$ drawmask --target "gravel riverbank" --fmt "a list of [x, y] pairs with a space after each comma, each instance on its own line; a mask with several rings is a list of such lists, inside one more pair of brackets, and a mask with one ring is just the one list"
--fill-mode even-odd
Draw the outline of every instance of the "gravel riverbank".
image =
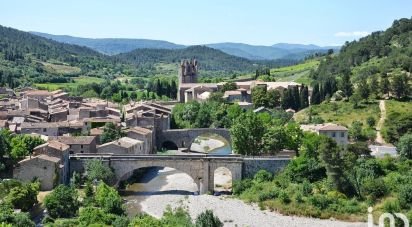
[[[285, 226], [289, 227], [296, 226], [314, 226], [337, 227], [355, 226], [366, 227], [368, 223], [353, 223], [331, 220], [325, 220], [303, 217], [285, 216], [275, 212], [265, 211], [260, 210], [258, 206], [245, 203], [242, 201], [224, 196], [199, 195], [201, 196], [188, 195], [163, 194], [155, 194], [147, 197], [140, 203], [142, 211], [156, 217], [161, 217], [168, 204], [173, 208], [181, 206], [188, 210], [192, 218], [196, 218], [198, 214], [207, 209], [211, 209], [226, 226], [254, 226], [258, 227], [273, 226]], [[193, 184], [185, 186], [185, 182], [190, 182], [190, 177], [185, 174], [180, 174], [167, 175], [167, 184], [161, 187], [161, 191], [169, 191], [186, 189], [189, 191], [193, 191]]]

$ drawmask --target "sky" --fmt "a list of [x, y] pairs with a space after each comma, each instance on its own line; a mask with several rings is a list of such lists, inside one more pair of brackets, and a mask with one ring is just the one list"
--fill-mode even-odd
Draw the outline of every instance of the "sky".
[[396, 18], [412, 18], [412, 0], [256, 0], [152, 0], [148, 1], [136, 0], [26, 0], [0, 0], [0, 25], [11, 27], [25, 31], [34, 31], [60, 35], [68, 35], [92, 38], [139, 38], [163, 40], [186, 45], [227, 42], [238, 42], [256, 45], [272, 45], [276, 43], [286, 43], [315, 44], [324, 46], [333, 45], [340, 45], [347, 41], [351, 41], [366, 35], [371, 32], [388, 28]]

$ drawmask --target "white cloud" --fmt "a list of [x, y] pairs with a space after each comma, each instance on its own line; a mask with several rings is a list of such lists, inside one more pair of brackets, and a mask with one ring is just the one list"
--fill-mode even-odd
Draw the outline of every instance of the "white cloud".
[[366, 36], [370, 34], [370, 32], [364, 31], [355, 31], [351, 32], [338, 32], [334, 34], [334, 36], [339, 37], [361, 37]]

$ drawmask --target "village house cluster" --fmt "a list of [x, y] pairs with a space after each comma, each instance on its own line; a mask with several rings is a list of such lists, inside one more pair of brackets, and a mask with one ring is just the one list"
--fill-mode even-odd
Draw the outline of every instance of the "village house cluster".
[[[6, 88], [0, 88], [0, 95], [4, 98], [0, 99], [0, 128], [6, 128], [16, 134], [24, 134], [40, 137], [47, 142], [35, 148], [31, 156], [19, 162], [13, 170], [13, 177], [26, 181], [30, 181], [34, 178], [39, 178], [42, 190], [49, 190], [59, 183], [68, 183], [69, 155], [80, 154], [154, 154], [161, 148], [156, 147], [156, 138], [170, 128], [172, 108], [151, 101], [141, 102], [132, 102], [123, 106], [100, 99], [88, 99], [80, 97], [73, 97], [61, 90], [52, 91], [38, 90], [27, 88], [16, 91]], [[180, 64], [179, 77], [178, 102], [188, 102], [192, 100], [203, 101], [207, 100], [213, 92], [219, 91], [225, 83], [197, 83], [198, 71], [198, 62], [194, 60], [185, 60]], [[264, 82], [255, 80], [235, 82], [237, 89], [224, 92], [223, 97], [228, 103], [237, 103], [244, 109], [253, 109], [251, 94], [252, 87], [262, 86], [267, 90], [275, 89], [281, 92], [301, 85], [294, 82]], [[338, 125], [328, 124], [326, 125], [302, 125], [302, 129], [326, 135], [336, 140], [338, 144], [344, 145], [348, 143], [348, 129]], [[101, 144], [101, 138], [104, 126], [110, 122], [121, 128], [125, 136], [116, 140]], [[263, 107], [258, 107], [254, 112], [270, 112], [272, 111]], [[286, 110], [293, 114], [294, 110]]]
[[[55, 184], [69, 181], [65, 177], [68, 170], [68, 158], [70, 154], [92, 153], [131, 154], [152, 154], [157, 150], [155, 140], [156, 132], [160, 132], [169, 128], [170, 123], [171, 109], [152, 102], [131, 103], [122, 107], [117, 104], [98, 99], [84, 99], [80, 97], [72, 97], [62, 90], [50, 92], [45, 90], [25, 89], [15, 92], [11, 89], [1, 88], [0, 93], [3, 97], [0, 101], [0, 128], [5, 128], [16, 134], [24, 134], [41, 137], [46, 143], [34, 148], [32, 155], [19, 162], [13, 172], [13, 176], [18, 179], [29, 181], [36, 177], [40, 178], [42, 190], [50, 190]], [[100, 138], [103, 132], [103, 126], [109, 122], [114, 123], [117, 127], [121, 127], [126, 136], [117, 140], [102, 144]]]

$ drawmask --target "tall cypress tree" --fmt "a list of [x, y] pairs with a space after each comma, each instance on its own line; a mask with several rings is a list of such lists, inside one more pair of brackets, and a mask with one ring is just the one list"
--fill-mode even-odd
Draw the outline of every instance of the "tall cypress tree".
[[308, 87], [304, 85], [302, 85], [300, 92], [300, 108], [303, 109], [309, 106], [308, 95]]
[[319, 84], [316, 83], [313, 88], [313, 89], [311, 97], [311, 104], [319, 104], [320, 102], [320, 97]]
[[299, 90], [298, 86], [294, 86], [292, 89], [293, 105], [293, 109], [297, 111], [298, 110], [300, 109], [300, 99]]
[[350, 97], [353, 93], [353, 86], [350, 80], [350, 76], [349, 73], [345, 73], [342, 78], [342, 88], [341, 88], [344, 93], [346, 97]]

